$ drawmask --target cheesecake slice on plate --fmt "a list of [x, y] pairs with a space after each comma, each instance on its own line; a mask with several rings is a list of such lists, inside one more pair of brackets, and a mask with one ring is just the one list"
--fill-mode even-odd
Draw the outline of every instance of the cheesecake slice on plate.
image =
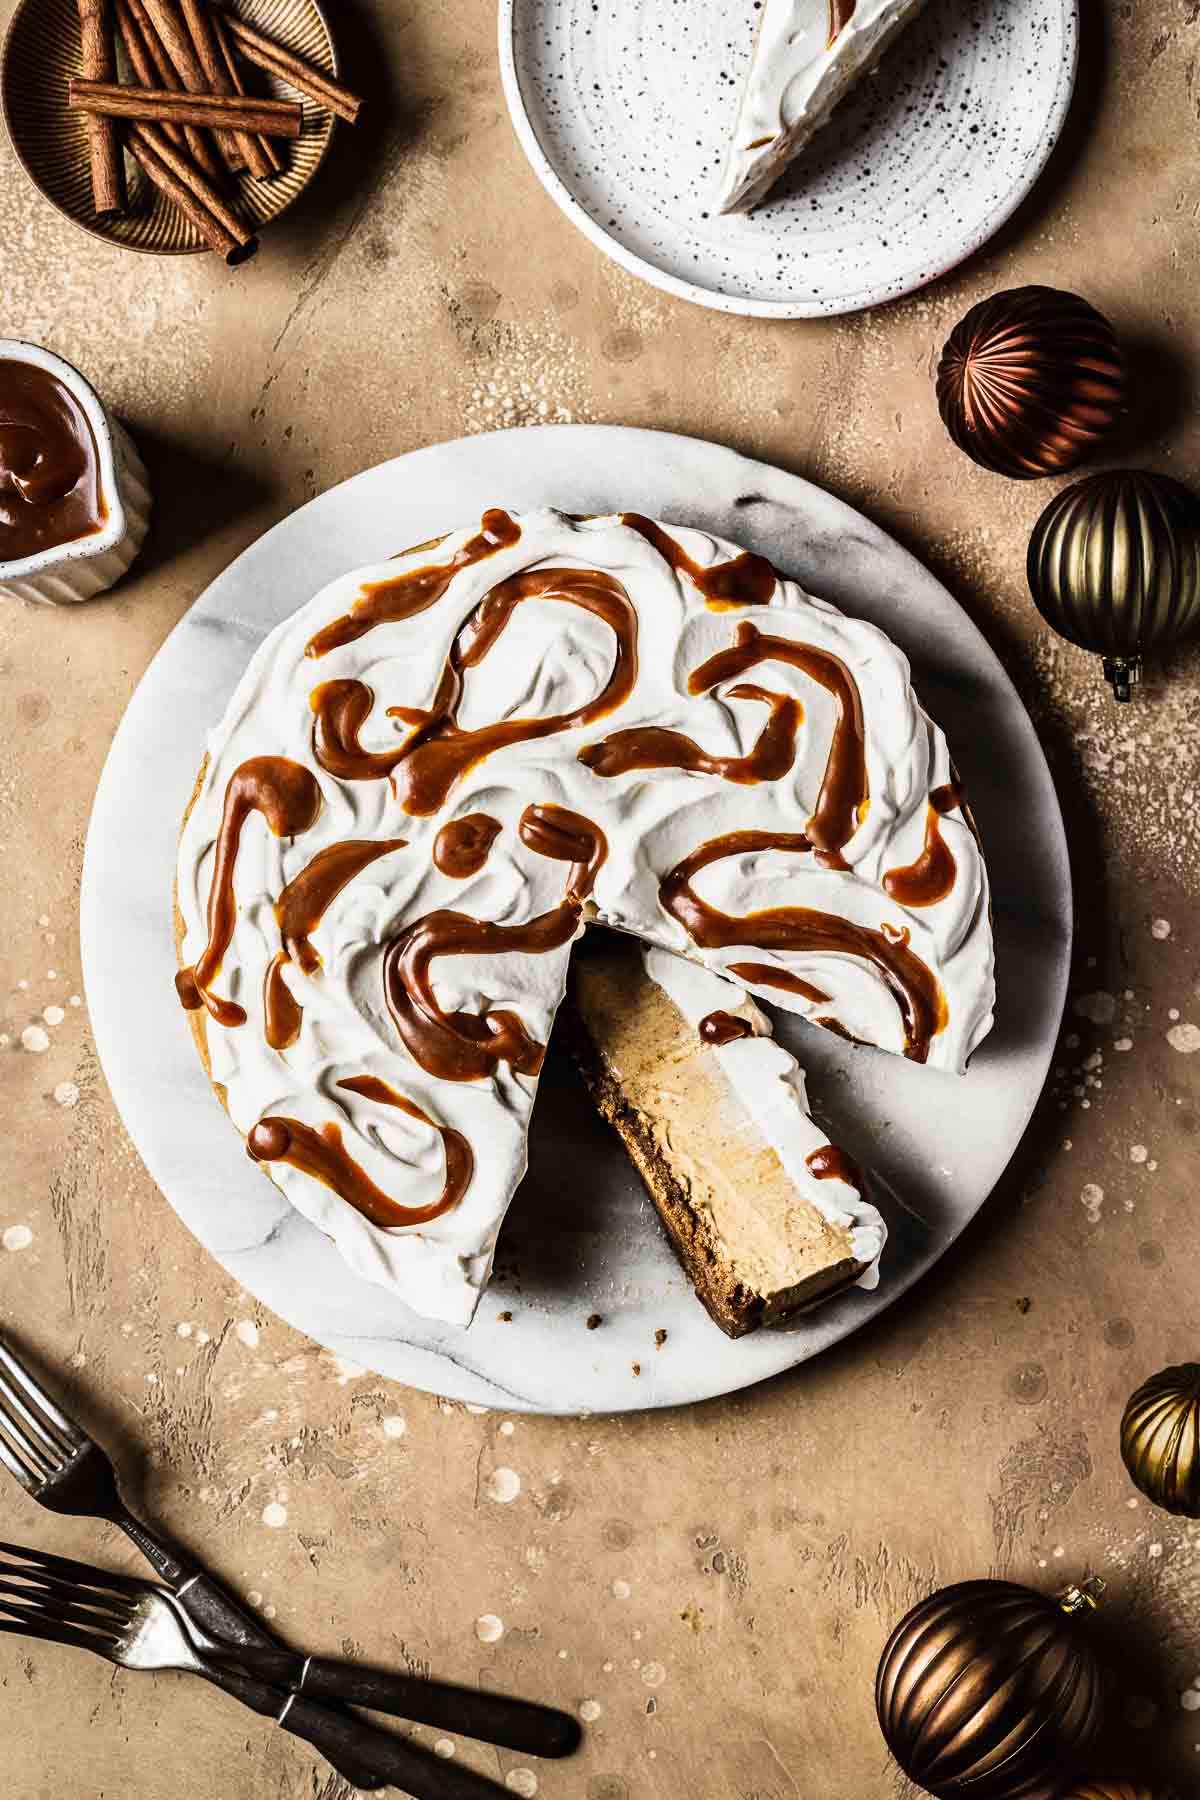
[[578, 958], [573, 971], [574, 1049], [597, 1108], [621, 1136], [697, 1295], [723, 1332], [734, 1338], [812, 1306], [851, 1285], [875, 1286], [886, 1230], [858, 1167], [842, 1148], [832, 1144], [808, 1114], [803, 1073], [793, 1057], [771, 1037], [769, 1021], [743, 990], [691, 961], [614, 935]]
[[722, 213], [747, 212], [762, 201], [790, 163], [826, 121], [857, 79], [873, 70], [880, 57], [920, 9], [925, 0], [763, 0], [752, 60], [723, 176], [719, 206]]

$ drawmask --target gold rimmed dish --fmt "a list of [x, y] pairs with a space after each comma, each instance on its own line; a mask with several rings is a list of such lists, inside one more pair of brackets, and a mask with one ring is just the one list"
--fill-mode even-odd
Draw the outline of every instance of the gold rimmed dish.
[[[71, 78], [83, 74], [76, 0], [20, 0], [7, 32], [0, 61], [0, 109], [15, 155], [33, 184], [63, 214], [92, 235], [125, 248], [153, 254], [184, 254], [207, 248], [195, 226], [152, 185], [139, 166], [127, 155], [128, 211], [115, 217], [97, 218], [93, 209], [87, 117], [68, 108], [67, 91]], [[309, 185], [326, 157], [336, 121], [333, 114], [258, 68], [245, 70], [248, 86], [275, 97], [302, 101], [302, 135], [286, 147], [287, 168], [263, 180], [243, 173], [231, 179], [231, 192], [255, 231], [281, 215]], [[231, 10], [330, 76], [338, 75], [337, 55], [328, 22], [317, 0], [240, 0]]]

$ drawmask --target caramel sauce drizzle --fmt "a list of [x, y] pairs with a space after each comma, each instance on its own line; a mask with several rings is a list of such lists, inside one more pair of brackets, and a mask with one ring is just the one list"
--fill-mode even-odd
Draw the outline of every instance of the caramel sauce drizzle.
[[744, 830], [709, 840], [675, 866], [660, 882], [659, 899], [665, 910], [680, 923], [699, 947], [712, 949], [746, 945], [761, 949], [856, 956], [872, 965], [893, 995], [905, 1025], [905, 1056], [921, 1064], [926, 1061], [931, 1040], [946, 1024], [944, 995], [931, 969], [908, 946], [906, 938], [856, 924], [835, 914], [798, 906], [770, 908], [739, 917], [720, 911], [696, 895], [690, 883], [702, 869], [724, 858], [771, 850], [802, 852], [813, 848], [807, 836]]
[[284, 1162], [323, 1183], [374, 1224], [383, 1228], [421, 1224], [449, 1209], [445, 1190], [438, 1200], [425, 1207], [405, 1207], [383, 1191], [345, 1149], [339, 1124], [330, 1120], [318, 1130], [287, 1116], [267, 1115], [253, 1126], [246, 1139], [248, 1155], [259, 1162]]
[[381, 1104], [394, 1107], [423, 1122], [438, 1132], [443, 1141], [446, 1171], [443, 1193], [433, 1207], [425, 1209], [406, 1209], [410, 1211], [420, 1210], [422, 1220], [438, 1216], [458, 1204], [470, 1183], [474, 1168], [474, 1156], [469, 1142], [463, 1134], [453, 1128], [437, 1125], [420, 1106], [378, 1077], [366, 1075], [340, 1080], [338, 1086]]
[[743, 962], [729, 965], [728, 972], [740, 981], [753, 985], [774, 987], [796, 994], [817, 1004], [827, 1003], [831, 997], [817, 987], [791, 972], [782, 970], [773, 965]]
[[[447, 563], [420, 567], [380, 582], [366, 584], [349, 611], [315, 633], [306, 646], [306, 655], [317, 659], [335, 649], [358, 640], [377, 625], [408, 618], [428, 609], [444, 596], [456, 574], [520, 540], [520, 527], [503, 509], [490, 509], [483, 514], [479, 532], [469, 539]], [[432, 539], [429, 548], [440, 541]]]
[[440, 829], [434, 841], [433, 862], [440, 872], [453, 879], [465, 879], [479, 872], [486, 864], [492, 844], [502, 828], [499, 821], [485, 813], [473, 813], [448, 823]]
[[837, 1178], [855, 1188], [865, 1197], [867, 1193], [867, 1187], [862, 1170], [853, 1158], [839, 1145], [829, 1144], [813, 1150], [805, 1158], [806, 1164], [815, 1177], [820, 1180]]
[[[456, 781], [490, 754], [506, 746], [540, 739], [592, 722], [617, 709], [631, 693], [637, 674], [637, 617], [631, 601], [618, 580], [596, 571], [553, 568], [519, 573], [494, 587], [458, 632], [429, 709], [388, 708], [388, 716], [399, 718], [414, 728], [395, 750], [375, 753], [364, 749], [358, 736], [374, 704], [370, 688], [354, 679], [322, 683], [310, 697], [315, 716], [314, 752], [320, 765], [341, 779], [371, 779], [391, 775], [407, 814], [426, 817], [439, 811]], [[496, 643], [518, 604], [536, 598], [563, 600], [603, 618], [615, 634], [616, 654], [608, 681], [592, 700], [571, 712], [538, 719], [501, 720], [469, 731], [456, 722], [467, 670], [478, 665]]]
[[779, 779], [789, 772], [795, 758], [796, 738], [804, 716], [801, 704], [790, 696], [775, 694], [752, 684], [741, 684], [730, 689], [728, 697], [757, 700], [770, 707], [770, 715], [751, 751], [743, 756], [721, 756], [708, 753], [685, 734], [661, 727], [626, 728], [579, 752], [579, 760], [601, 777], [614, 777], [639, 769], [667, 768], [712, 775], [736, 783], [748, 784]]
[[827, 47], [831, 49], [853, 16], [856, 8], [856, 0], [829, 0], [829, 32]]
[[753, 1028], [749, 1022], [726, 1011], [718, 1010], [710, 1013], [700, 1020], [698, 1028], [700, 1037], [705, 1044], [712, 1047], [721, 1047], [737, 1040], [754, 1036]]
[[0, 361], [0, 562], [14, 561], [101, 532], [109, 518], [109, 508], [100, 484], [99, 457], [91, 423], [74, 393], [56, 374], [35, 364], [5, 358]]
[[703, 596], [711, 609], [722, 610], [769, 603], [779, 580], [777, 571], [766, 558], [746, 550], [726, 562], [705, 568], [690, 557], [679, 543], [654, 521], [638, 513], [629, 512], [620, 514], [622, 524], [634, 530], [653, 546], [676, 573], [684, 573]]
[[231, 942], [236, 920], [234, 875], [242, 828], [251, 812], [260, 812], [277, 838], [295, 836], [312, 827], [321, 808], [321, 790], [315, 777], [306, 767], [283, 757], [266, 756], [247, 759], [234, 772], [227, 787], [215, 854], [215, 864], [207, 911], [208, 943], [194, 965], [176, 975], [176, 988], [183, 1007], [193, 1011], [204, 1005], [216, 1022], [228, 1028], [245, 1024], [246, 1012], [237, 1002], [219, 997], [211, 991]]
[[913, 909], [935, 905], [951, 892], [956, 878], [956, 861], [941, 833], [940, 822], [943, 816], [965, 804], [965, 790], [960, 782], [950, 782], [930, 792], [922, 854], [913, 864], [885, 872], [882, 885], [887, 894], [899, 904]]
[[330, 904], [341, 890], [374, 860], [405, 845], [406, 839], [377, 841], [343, 840], [326, 847], [285, 887], [274, 907], [283, 946], [269, 964], [264, 981], [264, 1014], [266, 1042], [276, 1050], [286, 1049], [299, 1038], [303, 1010], [283, 981], [282, 969], [293, 961], [307, 974], [319, 969], [322, 960], [312, 944], [310, 934], [317, 928]]
[[470, 954], [545, 953], [567, 944], [578, 931], [583, 907], [608, 852], [604, 832], [589, 819], [555, 804], [527, 806], [518, 828], [523, 843], [536, 854], [571, 863], [563, 899], [555, 908], [518, 925], [503, 925], [446, 909], [434, 911], [409, 925], [387, 946], [383, 972], [386, 1001], [405, 1047], [425, 1071], [442, 1080], [465, 1081], [489, 1078], [503, 1061], [517, 1074], [537, 1075], [546, 1049], [532, 1038], [517, 1014], [505, 1009], [445, 1014], [436, 1000], [431, 972], [433, 962], [441, 956]]
[[739, 623], [734, 645], [716, 653], [690, 674], [688, 692], [701, 695], [727, 680], [735, 680], [763, 662], [775, 661], [797, 667], [831, 694], [837, 704], [837, 717], [817, 804], [806, 829], [813, 848], [824, 853], [839, 853], [865, 817], [868, 799], [864, 725], [860, 693], [852, 674], [840, 657], [816, 647], [761, 633], [750, 620]]

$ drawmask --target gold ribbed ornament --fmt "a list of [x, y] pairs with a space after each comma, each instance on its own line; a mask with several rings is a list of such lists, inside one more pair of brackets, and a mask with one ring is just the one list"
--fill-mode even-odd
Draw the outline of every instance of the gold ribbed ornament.
[[1142, 1493], [1164, 1511], [1200, 1519], [1200, 1364], [1191, 1363], [1167, 1368], [1143, 1384], [1132, 1396], [1125, 1409], [1121, 1426], [1121, 1454], [1131, 1478]]
[[876, 1710], [887, 1745], [907, 1776], [939, 1800], [1057, 1800], [1099, 1727], [1101, 1715], [1101, 1678], [1098, 1663], [1075, 1615], [1090, 1611], [1103, 1584], [1096, 1580], [1052, 1598], [1006, 1581], [976, 1580], [947, 1587], [914, 1607], [895, 1629], [884, 1650], [876, 1680]]
[[1102, 656], [1105, 674], [1118, 700], [1129, 700], [1131, 684], [1139, 678], [1143, 653], [1168, 646], [1200, 624], [1200, 504], [1186, 488], [1169, 477], [1141, 471], [1115, 471], [1091, 476], [1060, 492], [1048, 505], [1035, 526], [1028, 549], [1027, 579], [1034, 602], [1045, 620], [1067, 641]]
[[942, 419], [953, 441], [979, 465], [1016, 480], [1064, 474], [1085, 462], [1113, 429], [1121, 413], [1124, 395], [1123, 359], [1114, 330], [1103, 315], [1076, 294], [1043, 286], [1029, 286], [1000, 293], [974, 307], [953, 331], [944, 348], [937, 375], [937, 398]]

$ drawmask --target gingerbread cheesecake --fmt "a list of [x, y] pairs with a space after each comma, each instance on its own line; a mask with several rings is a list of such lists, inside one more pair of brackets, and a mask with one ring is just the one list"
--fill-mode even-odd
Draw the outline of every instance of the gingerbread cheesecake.
[[719, 208], [723, 213], [746, 212], [759, 204], [859, 79], [873, 70], [890, 45], [921, 8], [925, 0], [762, 0], [751, 64], [743, 91], [722, 179]]
[[[986, 869], [942, 735], [915, 698], [905, 658], [880, 630], [808, 595], [759, 556], [717, 537], [629, 513], [580, 519], [547, 509], [520, 516], [495, 507], [474, 524], [336, 581], [278, 624], [254, 655], [210, 741], [181, 835], [178, 863], [179, 995], [193, 1021], [210, 1077], [252, 1156], [296, 1209], [332, 1238], [351, 1267], [427, 1317], [467, 1324], [487, 1283], [500, 1225], [526, 1164], [526, 1137], [553, 1018], [563, 998], [573, 943], [592, 920], [607, 924], [834, 1031], [933, 1068], [959, 1072], [991, 1025], [994, 980]], [[802, 1182], [807, 1199], [833, 1201], [823, 1241], [832, 1283], [867, 1272], [876, 1255], [839, 1238], [831, 1213], [855, 1214], [853, 1192]], [[770, 1305], [783, 1310], [800, 1282], [772, 1269]]]
[[681, 957], [607, 933], [603, 946], [580, 953], [573, 967], [570, 995], [572, 1048], [598, 1109], [621, 1137], [699, 1299], [730, 1338], [782, 1321], [854, 1284], [875, 1287], [887, 1231], [856, 1162], [821, 1131], [808, 1112], [804, 1075], [794, 1057], [772, 1038], [770, 1022], [745, 991]]

